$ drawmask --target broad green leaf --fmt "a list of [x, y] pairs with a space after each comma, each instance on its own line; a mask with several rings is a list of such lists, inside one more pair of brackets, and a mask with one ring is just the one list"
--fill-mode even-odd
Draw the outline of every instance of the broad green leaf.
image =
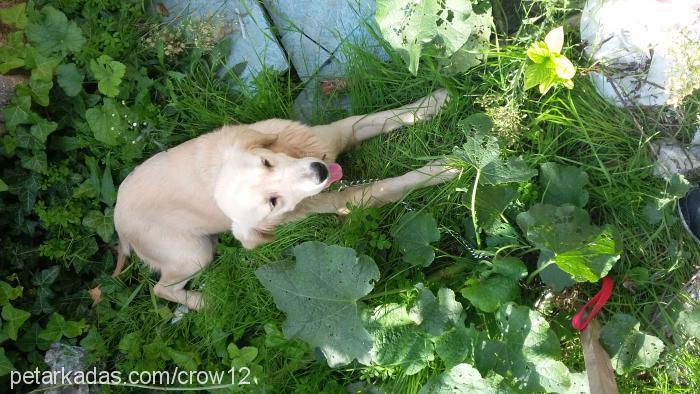
[[553, 259], [557, 266], [570, 275], [578, 282], [587, 281], [595, 283], [601, 278], [607, 275], [609, 271], [620, 258], [619, 242], [616, 242], [614, 232], [611, 227], [605, 227], [596, 238], [581, 246], [555, 255]]
[[122, 116], [121, 108], [111, 99], [105, 97], [104, 104], [99, 108], [95, 107], [91, 108], [86, 111], [86, 119], [95, 139], [109, 146], [115, 146], [118, 142], [117, 138], [125, 131], [126, 126]]
[[510, 157], [504, 162], [499, 160], [489, 163], [483, 168], [480, 180], [480, 184], [494, 185], [508, 183], [521, 183], [526, 181], [537, 175], [537, 171], [528, 167], [524, 160], [518, 158]]
[[405, 262], [414, 265], [419, 265], [425, 267], [429, 266], [433, 262], [435, 255], [434, 250], [430, 244], [439, 240], [440, 236], [435, 219], [428, 212], [417, 212], [416, 211], [406, 213], [400, 218], [398, 223], [392, 228], [390, 233], [396, 240]]
[[416, 75], [421, 54], [424, 49], [429, 49], [431, 53], [439, 57], [446, 58], [451, 56], [466, 45], [468, 40], [472, 34], [480, 38], [488, 35], [484, 33], [491, 23], [485, 23], [484, 18], [490, 22], [490, 17], [473, 13], [470, 2], [455, 0], [426, 0], [418, 2], [407, 0], [377, 0], [375, 17], [384, 38], [388, 42], [400, 53], [409, 66], [409, 71]]
[[89, 69], [98, 82], [98, 88], [100, 92], [109, 97], [116, 97], [119, 93], [119, 86], [121, 83], [126, 70], [126, 66], [106, 55], [102, 55], [95, 61], [94, 59], [90, 61]]
[[420, 389], [419, 394], [446, 394], [469, 393], [481, 393], [490, 394], [501, 393], [501, 391], [494, 382], [483, 379], [478, 370], [466, 363], [462, 363], [448, 369], [440, 375], [430, 378], [424, 386]]
[[104, 214], [96, 210], [90, 210], [82, 221], [83, 226], [96, 232], [105, 243], [111, 242], [114, 233], [113, 216], [111, 209], [107, 208]]
[[62, 337], [71, 338], [75, 338], [81, 334], [86, 326], [85, 321], [81, 319], [80, 321], [66, 321], [64, 317], [57, 313], [53, 313], [50, 318], [45, 329], [39, 334], [39, 338], [54, 342], [59, 341]]
[[543, 252], [551, 252], [551, 261], [577, 281], [585, 281], [596, 282], [610, 270], [620, 257], [621, 250], [618, 242], [616, 242], [612, 227], [600, 228], [591, 224], [589, 214], [580, 208], [567, 204], [557, 207], [546, 204], [536, 204], [527, 211], [518, 215], [517, 220], [519, 225], [528, 239]]
[[43, 118], [38, 118], [36, 123], [30, 127], [30, 134], [36, 138], [42, 144], [44, 144], [51, 133], [56, 130], [58, 126], [56, 122], [48, 121]]
[[454, 150], [454, 154], [468, 164], [477, 170], [481, 170], [487, 165], [497, 160], [500, 151], [497, 139], [492, 135], [487, 134], [491, 129], [492, 123], [486, 121], [487, 117], [483, 114], [474, 114], [460, 122], [460, 126], [466, 135], [466, 141], [462, 147]]
[[60, 11], [50, 6], [46, 6], [41, 11], [41, 16], [38, 20], [29, 22], [26, 27], [26, 36], [35, 48], [37, 48], [43, 55], [48, 56], [54, 53], [60, 53], [62, 56], [69, 52], [78, 52], [84, 44], [86, 40], [77, 24], [72, 21], [69, 22], [64, 14]]
[[24, 31], [16, 31], [18, 32], [13, 32], [6, 35], [6, 41], [0, 48], [0, 74], [5, 74], [11, 70], [24, 66], [27, 53], [29, 49], [24, 40]]
[[662, 341], [657, 337], [645, 334], [639, 330], [640, 324], [635, 318], [630, 315], [619, 313], [612, 316], [601, 330], [600, 337], [600, 341], [610, 355], [613, 368], [620, 375], [628, 374], [636, 370], [647, 369], [653, 367], [657, 362], [661, 353], [665, 347]]
[[3, 376], [8, 374], [12, 371], [16, 371], [16, 368], [8, 358], [5, 353], [5, 351], [4, 347], [0, 347], [0, 376]]
[[564, 36], [564, 31], [562, 26], [559, 26], [548, 33], [545, 37], [544, 41], [549, 51], [559, 54], [563, 48]]
[[10, 7], [4, 8], [0, 8], [0, 23], [8, 25], [13, 26], [18, 29], [22, 29], [26, 26], [27, 22], [27, 18], [25, 10], [27, 5], [25, 3], [21, 3]]
[[677, 173], [672, 175], [667, 184], [666, 193], [674, 197], [678, 197], [679, 198], [685, 196], [692, 186], [688, 180], [682, 175]]
[[[477, 188], [475, 207], [478, 227], [487, 228], [491, 226], [500, 216], [513, 199], [515, 195], [515, 189], [502, 185], [484, 185]], [[470, 194], [470, 189], [466, 191]]]
[[[185, 352], [179, 351], [171, 347], [167, 347], [167, 358], [173, 362], [177, 366], [187, 371], [196, 371], [198, 366], [200, 365], [201, 361], [198, 355], [192, 352]], [[251, 364], [243, 365], [237, 367], [237, 369], [246, 366]]]
[[541, 314], [524, 306], [518, 306], [511, 303], [500, 308], [496, 315], [497, 321], [502, 334], [501, 345], [492, 348], [493, 355], [487, 352], [481, 357], [496, 358], [496, 372], [504, 376], [512, 376], [516, 388], [522, 391], [535, 391], [562, 392], [567, 390], [571, 385], [570, 373], [567, 367], [560, 361], [561, 357], [560, 345], [557, 337]]
[[46, 153], [43, 151], [36, 151], [32, 153], [34, 154], [22, 156], [20, 162], [22, 167], [29, 170], [39, 173], [45, 174], [48, 170], [48, 166]]
[[545, 42], [541, 41], [536, 41], [527, 49], [526, 53], [528, 57], [533, 63], [538, 64], [543, 63], [546, 59], [550, 57], [551, 55], [550, 51]]
[[467, 328], [463, 326], [456, 326], [447, 331], [434, 340], [435, 344], [435, 351], [440, 359], [445, 363], [446, 367], [450, 368], [460, 363], [472, 359], [479, 350], [481, 345], [487, 338], [483, 333], [471, 327]]
[[2, 330], [11, 340], [17, 340], [18, 330], [30, 316], [30, 312], [15, 308], [9, 303], [3, 306], [1, 314], [3, 322], [2, 323]]
[[542, 81], [546, 81], [549, 77], [550, 79], [551, 70], [547, 68], [546, 63], [535, 63], [531, 64], [528, 64], [524, 72], [524, 89], [527, 90], [539, 85]]
[[489, 276], [480, 280], [474, 279], [467, 280], [467, 286], [461, 290], [461, 294], [470, 301], [470, 303], [480, 310], [488, 313], [495, 312], [500, 306], [516, 299], [520, 293], [518, 281], [527, 275], [527, 269], [522, 261], [513, 257], [502, 257], [493, 260]]
[[564, 56], [556, 54], [551, 57], [552, 61], [554, 65], [554, 70], [557, 76], [558, 77], [565, 80], [569, 80], [575, 76], [576, 69], [570, 60]]
[[51, 81], [37, 80], [33, 78], [30, 78], [29, 83], [20, 85], [17, 86], [16, 91], [17, 95], [26, 96], [30, 96], [38, 104], [45, 107], [49, 105], [49, 95], [50, 91], [53, 86], [53, 82]]
[[265, 265], [256, 270], [256, 276], [272, 294], [276, 305], [288, 315], [282, 330], [287, 338], [299, 337], [314, 347], [318, 347], [325, 356], [329, 366], [333, 367], [347, 364], [356, 358], [362, 362], [367, 360], [368, 353], [372, 347], [372, 338], [362, 325], [358, 313], [358, 300], [372, 290], [374, 284], [379, 278], [379, 271], [373, 260], [365, 255], [357, 256], [353, 249], [336, 246], [328, 246], [318, 242], [306, 242], [294, 248], [295, 264], [281, 262]]
[[5, 125], [9, 131], [15, 131], [17, 125], [30, 123], [32, 114], [31, 109], [31, 98], [28, 96], [16, 96], [11, 99], [11, 104], [4, 107], [4, 113]]
[[517, 281], [526, 277], [528, 272], [527, 268], [521, 260], [515, 257], [496, 257], [492, 262], [491, 272], [494, 274], [498, 274]]
[[60, 266], [57, 265], [40, 271], [32, 277], [32, 284], [37, 287], [44, 286], [49, 286], [54, 283], [58, 276], [60, 272]]
[[582, 208], [587, 204], [589, 195], [585, 188], [588, 183], [588, 176], [586, 172], [577, 167], [557, 164], [558, 163], [548, 162], [541, 165], [539, 176], [539, 182], [541, 190], [543, 194], [542, 202], [547, 204], [556, 205], [571, 204], [576, 206]]
[[654, 198], [654, 201], [646, 204], [642, 210], [642, 214], [646, 220], [648, 224], [653, 225], [660, 223], [664, 217], [664, 211], [662, 207], [659, 207], [658, 200]]
[[689, 311], [682, 311], [679, 315], [677, 325], [680, 329], [683, 334], [689, 337], [700, 338], [700, 307], [696, 306], [693, 310]]
[[[577, 283], [572, 277], [571, 275], [565, 272], [555, 264], [550, 264], [539, 273], [540, 278], [546, 285], [550, 287], [556, 292], [560, 292], [565, 289], [572, 286]], [[546, 249], [541, 251], [538, 260], [537, 268], [541, 268], [543, 264], [547, 263], [554, 257], [554, 253]]]
[[82, 90], [82, 83], [84, 79], [84, 75], [77, 67], [74, 63], [60, 64], [56, 69], [57, 79], [58, 84], [63, 89], [67, 96], [74, 97]]
[[595, 238], [600, 232], [599, 228], [591, 224], [588, 212], [578, 207], [568, 204], [557, 206], [546, 204], [535, 204], [526, 212], [520, 213], [517, 217], [517, 222], [528, 240], [540, 249], [550, 250], [556, 254], [565, 252], [583, 245], [588, 241]]
[[428, 333], [418, 328], [403, 305], [397, 304], [385, 304], [377, 307], [368, 314], [363, 315], [365, 326], [373, 339], [373, 346], [370, 353], [370, 359], [373, 364], [385, 366], [401, 367], [406, 375], [412, 375], [424, 369], [434, 358], [433, 346]]
[[500, 306], [516, 299], [519, 294], [519, 286], [517, 281], [500, 275], [493, 275], [483, 280], [470, 283], [466, 287], [461, 290], [461, 294], [473, 305], [480, 310], [488, 313], [495, 312]]
[[50, 82], [53, 78], [53, 73], [56, 66], [60, 63], [61, 59], [56, 57], [50, 57], [44, 56], [35, 49], [32, 48], [26, 52], [25, 67], [31, 69], [31, 78], [37, 81], [43, 81]]
[[101, 178], [100, 191], [100, 198], [102, 202], [111, 207], [115, 204], [116, 198], [116, 192], [111, 172], [111, 168], [108, 162]]
[[130, 360], [134, 360], [140, 358], [142, 353], [143, 343], [144, 341], [139, 331], [128, 333], [122, 337], [118, 345], [118, 348], [121, 353], [124, 354], [126, 358]]
[[437, 299], [430, 290], [420, 283], [415, 286], [419, 290], [418, 298], [413, 307], [409, 310], [409, 315], [413, 322], [421, 329], [425, 331], [432, 336], [439, 336], [449, 324], [455, 325], [459, 323], [463, 320], [462, 316], [463, 308], [461, 304], [455, 300], [455, 294], [451, 289], [445, 288], [440, 288]]
[[49, 348], [52, 342], [40, 338], [40, 334], [42, 330], [38, 323], [34, 322], [30, 327], [24, 329], [24, 334], [17, 340], [16, 344], [19, 350], [25, 353], [29, 353], [35, 349], [41, 350], [45, 350]]
[[106, 345], [103, 339], [98, 330], [94, 325], [89, 330], [86, 336], [80, 340], [80, 346], [87, 352], [89, 361], [93, 362], [102, 358], [108, 355], [108, 350]]
[[3, 281], [0, 281], [0, 305], [5, 305], [10, 301], [16, 299], [22, 295], [23, 289], [21, 286], [13, 287], [9, 284]]
[[31, 310], [32, 314], [49, 314], [55, 311], [55, 308], [51, 304], [51, 299], [55, 298], [55, 293], [47, 286], [41, 286], [36, 288], [36, 296], [34, 304]]
[[508, 245], [516, 245], [521, 243], [517, 232], [509, 223], [505, 223], [499, 220], [498, 220], [487, 230], [486, 243], [489, 248], [496, 248]]
[[9, 189], [7, 184], [1, 179], [0, 180], [0, 192], [4, 192], [8, 190]]

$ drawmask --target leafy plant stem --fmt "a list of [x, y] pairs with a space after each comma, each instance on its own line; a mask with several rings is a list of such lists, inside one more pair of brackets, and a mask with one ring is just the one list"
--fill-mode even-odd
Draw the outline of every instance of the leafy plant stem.
[[401, 293], [404, 292], [414, 289], [414, 287], [405, 287], [407, 288], [394, 289], [381, 292], [377, 293], [370, 294], [364, 297], [360, 298], [361, 301], [364, 301], [370, 299], [378, 298], [384, 296]]
[[476, 193], [481, 173], [481, 169], [477, 169], [471, 196], [471, 208], [470, 206], [472, 219], [475, 235], [477, 249], [481, 247], [480, 237], [477, 223], [476, 208], [475, 204], [476, 202]]
[[555, 263], [554, 262], [553, 260], [549, 260], [530, 274], [527, 279], [527, 283], [531, 283], [534, 278], [541, 272], [549, 266]]

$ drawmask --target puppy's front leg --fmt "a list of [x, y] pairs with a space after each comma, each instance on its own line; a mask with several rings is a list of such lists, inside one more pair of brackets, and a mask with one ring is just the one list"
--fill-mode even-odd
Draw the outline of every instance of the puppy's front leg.
[[312, 213], [334, 213], [342, 215], [349, 214], [348, 205], [371, 207], [378, 207], [390, 202], [396, 202], [413, 189], [435, 185], [449, 181], [458, 175], [459, 171], [447, 166], [444, 161], [435, 161], [423, 167], [400, 176], [386, 179], [367, 185], [353, 187], [337, 192], [326, 192], [305, 200], [294, 212], [290, 220], [298, 219]]

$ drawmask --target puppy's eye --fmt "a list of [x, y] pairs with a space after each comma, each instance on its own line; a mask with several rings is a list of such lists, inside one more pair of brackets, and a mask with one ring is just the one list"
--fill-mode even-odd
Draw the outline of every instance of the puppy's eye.
[[265, 167], [269, 169], [270, 168], [272, 168], [272, 164], [267, 159], [263, 158], [262, 159], [262, 163]]
[[273, 208], [276, 207], [276, 206], [278, 202], [278, 197], [271, 197], [269, 200], [270, 203]]

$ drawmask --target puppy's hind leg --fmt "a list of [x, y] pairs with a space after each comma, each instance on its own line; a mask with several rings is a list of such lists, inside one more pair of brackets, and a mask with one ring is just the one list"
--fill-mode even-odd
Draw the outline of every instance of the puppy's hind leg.
[[179, 237], [176, 246], [161, 251], [158, 255], [158, 260], [147, 258], [150, 265], [160, 270], [161, 275], [153, 290], [156, 295], [162, 298], [185, 305], [192, 310], [198, 310], [205, 306], [200, 292], [184, 290], [187, 282], [210, 263], [213, 257], [213, 243], [209, 237], [202, 237]]
[[157, 296], [167, 300], [185, 305], [192, 310], [199, 310], [204, 306], [202, 296], [199, 292], [185, 290], [184, 287], [191, 278], [198, 270], [193, 273], [186, 275], [179, 272], [175, 273], [171, 272], [162, 272], [159, 280], [154, 287], [154, 292]]

